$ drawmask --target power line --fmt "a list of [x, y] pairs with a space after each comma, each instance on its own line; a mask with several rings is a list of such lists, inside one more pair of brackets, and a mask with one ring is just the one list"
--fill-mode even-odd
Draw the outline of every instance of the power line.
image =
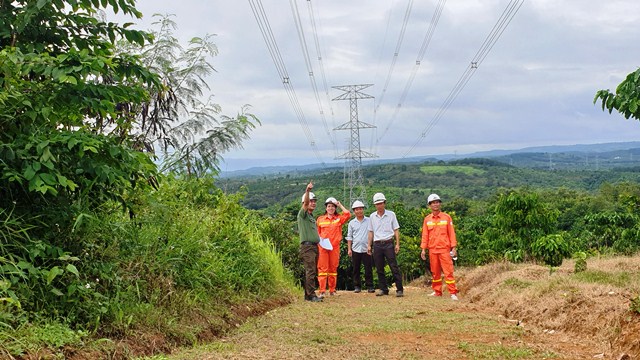
[[[378, 57], [376, 68], [376, 73], [374, 77], [376, 80], [378, 77], [378, 68], [379, 70], [384, 49], [386, 44], [390, 26], [392, 13], [395, 6], [395, 0], [390, 3], [388, 13], [385, 30], [385, 32], [380, 50]], [[372, 131], [371, 134], [370, 147], [373, 147], [374, 142], [375, 138], [375, 131]], [[375, 98], [374, 101], [373, 125], [376, 126], [376, 118], [377, 112], [375, 109]]]
[[290, 4], [292, 11], [297, 32], [305, 62], [311, 85], [316, 101], [318, 108], [327, 136], [332, 144], [335, 153], [337, 154], [337, 147], [333, 136], [327, 124], [319, 94], [314, 74], [304, 33], [296, 1], [294, 0], [290, 0]]
[[323, 166], [326, 166], [325, 162], [323, 161], [301, 107], [287, 71], [283, 60], [275, 39], [265, 11], [260, 0], [248, 0], [270, 55], [272, 59], [297, 117], [310, 145], [316, 156]]
[[440, 0], [433, 15], [428, 29], [426, 33], [411, 73], [404, 88], [398, 103], [393, 114], [383, 132], [376, 140], [375, 148], [376, 150], [380, 140], [384, 137], [395, 120], [409, 92], [416, 75], [421, 64], [427, 49], [430, 43], [442, 13], [446, 0]]
[[512, 0], [507, 6], [489, 34], [472, 60], [467, 68], [436, 113], [434, 117], [422, 131], [420, 135], [414, 143], [403, 156], [404, 159], [428, 134], [443, 116], [446, 111], [451, 105], [466, 85], [493, 47], [522, 5], [525, 0]]
[[[308, 6], [308, 10], [313, 32], [317, 56], [318, 61], [322, 78], [323, 86], [332, 119], [335, 125], [334, 113], [330, 96], [328, 84], [327, 79], [325, 72], [323, 59], [319, 37], [315, 19], [316, 15], [311, 0], [307, 1]], [[337, 155], [337, 145], [334, 144], [336, 153]], [[335, 141], [335, 137], [333, 140]]]
[[383, 88], [382, 92], [376, 105], [374, 111], [374, 115], [378, 109], [383, 100], [395, 66], [401, 47], [404, 37], [411, 12], [413, 3], [413, 0], [409, 0], [402, 24], [400, 33], [397, 41], [392, 60]]

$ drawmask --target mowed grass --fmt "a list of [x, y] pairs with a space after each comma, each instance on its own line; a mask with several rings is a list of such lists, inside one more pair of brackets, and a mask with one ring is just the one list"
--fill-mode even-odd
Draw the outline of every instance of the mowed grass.
[[437, 175], [456, 173], [461, 173], [467, 175], [482, 175], [486, 173], [486, 170], [476, 168], [471, 166], [466, 166], [462, 165], [454, 166], [446, 165], [448, 166], [438, 165], [432, 165], [428, 166], [424, 166], [420, 167], [421, 171], [426, 174]]

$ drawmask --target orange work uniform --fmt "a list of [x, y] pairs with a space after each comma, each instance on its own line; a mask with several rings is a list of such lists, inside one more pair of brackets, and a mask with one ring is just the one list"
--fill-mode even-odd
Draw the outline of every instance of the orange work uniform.
[[436, 215], [430, 214], [425, 217], [423, 224], [421, 247], [423, 249], [427, 249], [429, 253], [430, 267], [432, 275], [432, 289], [438, 296], [442, 295], [442, 277], [441, 273], [444, 273], [444, 279], [449, 291], [451, 295], [456, 294], [457, 290], [453, 273], [453, 261], [450, 255], [450, 251], [457, 246], [457, 242], [452, 219], [447, 213], [440, 212]]
[[324, 293], [327, 286], [327, 278], [330, 293], [336, 292], [337, 276], [337, 271], [339, 263], [340, 251], [340, 243], [342, 239], [342, 225], [350, 219], [351, 213], [347, 211], [341, 214], [328, 215], [327, 214], [319, 216], [316, 222], [318, 231], [320, 237], [329, 239], [333, 248], [332, 250], [327, 250], [319, 246], [318, 269], [319, 292]]

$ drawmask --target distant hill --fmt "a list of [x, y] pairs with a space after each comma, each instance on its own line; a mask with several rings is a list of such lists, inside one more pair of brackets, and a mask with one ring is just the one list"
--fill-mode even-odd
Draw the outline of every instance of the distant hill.
[[[451, 154], [433, 155], [396, 159], [375, 160], [363, 162], [363, 166], [386, 164], [415, 163], [457, 160], [468, 158], [487, 158], [518, 167], [557, 169], [605, 169], [616, 167], [640, 166], [640, 141], [637, 142], [624, 142], [593, 144], [559, 145], [530, 147], [514, 150], [496, 150], [477, 152], [469, 154]], [[343, 168], [343, 163], [336, 163], [324, 164], [316, 163], [306, 165], [253, 167], [245, 170], [240, 170], [220, 173], [220, 178], [248, 177], [289, 174], [293, 176], [307, 174], [311, 171], [318, 170], [330, 171]]]

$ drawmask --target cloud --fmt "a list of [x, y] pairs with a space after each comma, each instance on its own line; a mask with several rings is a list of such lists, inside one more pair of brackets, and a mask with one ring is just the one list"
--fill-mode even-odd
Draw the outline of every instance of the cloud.
[[[449, 153], [455, 151], [460, 154], [474, 151], [542, 145], [609, 142], [637, 140], [640, 125], [617, 114], [610, 115], [592, 102], [596, 90], [616, 87], [621, 80], [640, 65], [640, 48], [635, 46], [640, 28], [640, 2], [633, 0], [596, 1], [592, 0], [546, 0], [526, 1], [453, 103], [422, 139], [421, 134], [434, 120], [452, 89], [465, 71], [509, 3], [505, 0], [465, 0], [447, 1], [426, 53], [416, 72], [416, 60], [438, 1], [414, 1], [400, 50], [395, 54], [408, 1], [367, 0], [347, 1], [329, 0], [296, 2], [318, 91], [319, 105], [314, 94], [289, 2], [278, 0], [263, 0], [262, 4], [305, 117], [323, 161], [332, 162], [335, 156], [347, 150], [349, 131], [325, 132], [350, 120], [350, 101], [329, 101], [342, 93], [331, 86], [354, 84], [375, 84], [364, 92], [376, 98], [358, 100], [358, 119], [376, 125], [378, 129], [363, 129], [360, 133], [362, 149], [374, 151], [383, 159], [401, 157], [417, 143], [408, 156]], [[243, 147], [225, 154], [228, 159], [245, 159], [244, 167], [256, 158], [255, 165], [319, 162], [290, 103], [248, 2], [234, 2], [218, 0], [197, 1], [139, 0], [136, 5], [146, 16], [139, 26], [148, 29], [152, 13], [174, 13], [181, 40], [214, 32], [220, 53], [212, 62], [218, 71], [210, 77], [210, 85], [225, 113], [233, 115], [244, 104], [252, 104], [251, 111], [259, 117], [263, 125], [254, 131]], [[317, 53], [309, 6], [313, 9], [321, 54]], [[416, 76], [403, 102], [401, 96], [414, 70]], [[323, 123], [318, 107], [323, 107], [327, 127]], [[387, 90], [382, 91], [388, 77]], [[389, 72], [395, 57], [395, 67]]]

